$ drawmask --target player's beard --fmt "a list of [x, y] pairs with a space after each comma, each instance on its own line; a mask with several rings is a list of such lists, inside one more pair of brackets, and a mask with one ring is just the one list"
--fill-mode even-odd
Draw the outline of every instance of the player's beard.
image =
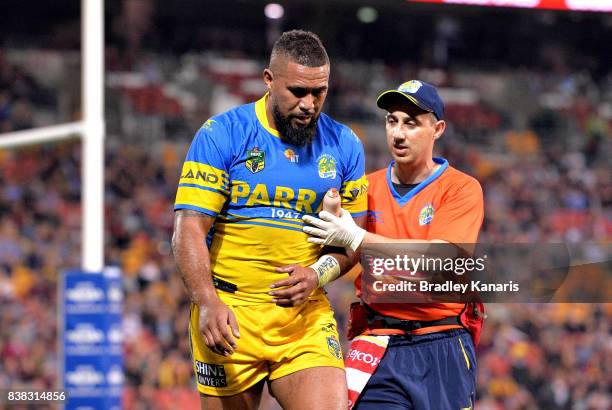
[[312, 117], [310, 122], [304, 127], [294, 127], [291, 123], [292, 116], [283, 117], [277, 105], [273, 105], [273, 115], [276, 127], [281, 136], [281, 139], [285, 142], [293, 145], [302, 147], [311, 142], [314, 138], [316, 134], [318, 115]]

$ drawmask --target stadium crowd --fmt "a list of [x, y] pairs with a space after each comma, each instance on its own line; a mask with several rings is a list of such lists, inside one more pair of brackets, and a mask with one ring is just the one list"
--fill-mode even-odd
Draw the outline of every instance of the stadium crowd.
[[6, 59], [2, 49], [0, 49], [0, 132], [9, 132], [33, 127], [32, 117], [34, 112], [32, 107], [43, 93], [42, 89], [32, 77], [28, 75], [26, 71], [15, 65], [9, 63]]
[[[564, 241], [583, 244], [584, 258], [605, 253], [612, 236], [612, 187], [609, 170], [611, 115], [603, 97], [612, 88], [612, 79], [596, 83], [577, 72], [553, 79], [535, 72], [519, 74], [526, 79], [527, 96], [555, 91], [574, 103], [554, 108], [530, 108], [521, 120], [522, 111], [495, 102], [501, 97], [448, 105], [449, 129], [439, 152], [456, 167], [477, 177], [485, 191], [485, 222], [480, 240], [489, 243], [527, 243]], [[110, 90], [126, 110], [110, 117], [109, 129], [119, 131], [130, 129], [127, 116], [136, 113], [151, 118], [165, 118], [162, 133], [173, 134], [165, 140], [125, 143], [122, 137], [109, 135], [106, 154], [106, 262], [122, 268], [125, 294], [124, 305], [125, 398], [126, 409], [184, 408], [197, 402], [187, 334], [189, 304], [171, 255], [172, 209], [179, 169], [191, 133], [220, 103], [227, 95], [185, 105], [190, 99], [175, 90], [169, 98], [164, 76], [155, 74], [156, 60], [148, 60], [145, 70], [156, 89], [143, 96], [122, 86]], [[80, 143], [68, 142], [0, 151], [0, 388], [50, 389], [57, 386], [57, 284], [61, 270], [79, 266], [80, 226]], [[490, 410], [515, 409], [606, 409], [611, 408], [610, 375], [612, 304], [491, 304], [479, 350], [478, 401], [475, 408]], [[364, 139], [370, 171], [387, 163], [386, 150], [369, 132], [368, 123], [379, 121], [372, 109], [376, 86], [419, 75], [440, 75], [410, 67], [399, 69], [374, 65], [360, 67], [373, 82], [352, 82], [371, 86], [350, 87], [344, 79], [347, 72], [337, 72], [338, 86], [328, 108], [337, 116], [349, 119]], [[3, 61], [0, 53], [0, 126], [3, 132], [30, 127], [41, 88], [20, 68]], [[328, 292], [344, 328], [348, 304], [353, 298], [352, 283], [347, 279], [331, 285]], [[476, 74], [444, 72], [439, 84], [452, 90], [474, 86]], [[481, 88], [517, 77], [502, 75], [479, 82]], [[180, 80], [186, 86], [193, 81], [186, 67]], [[219, 81], [212, 73], [202, 81]], [[242, 98], [256, 92], [242, 92]]]

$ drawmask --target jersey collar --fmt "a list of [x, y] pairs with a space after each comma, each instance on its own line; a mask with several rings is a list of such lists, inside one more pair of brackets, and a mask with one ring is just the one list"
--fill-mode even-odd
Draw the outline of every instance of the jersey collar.
[[266, 111], [266, 103], [270, 93], [266, 93], [262, 98], [255, 102], [255, 111], [257, 119], [264, 129], [274, 136], [280, 139], [280, 135], [278, 131], [272, 127], [267, 118]]
[[415, 187], [403, 196], [400, 196], [393, 185], [391, 177], [392, 168], [395, 161], [393, 161], [389, 164], [387, 172], [387, 183], [390, 191], [393, 197], [398, 203], [401, 206], [405, 205], [408, 201], [418, 194], [422, 190], [437, 179], [449, 166], [448, 162], [446, 159], [439, 157], [433, 157], [434, 162], [440, 165], [438, 169], [426, 179], [420, 183]]

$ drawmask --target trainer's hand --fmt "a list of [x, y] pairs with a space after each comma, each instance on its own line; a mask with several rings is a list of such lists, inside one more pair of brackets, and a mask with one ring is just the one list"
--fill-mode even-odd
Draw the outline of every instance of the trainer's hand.
[[309, 235], [308, 242], [325, 245], [348, 248], [355, 252], [361, 244], [365, 236], [366, 231], [358, 226], [353, 219], [349, 212], [341, 208], [340, 211], [340, 218], [326, 211], [321, 211], [319, 214], [320, 219], [305, 214], [302, 219], [307, 223], [314, 226], [314, 227], [304, 225], [303, 231]]
[[[217, 298], [204, 304], [199, 305], [199, 331], [203, 336], [205, 344], [215, 353], [220, 355], [227, 356], [231, 355], [237, 347], [234, 337], [240, 338], [239, 327], [235, 315], [227, 305]], [[231, 328], [231, 333], [228, 329]]]
[[269, 286], [273, 289], [283, 287], [287, 287], [286, 289], [269, 291], [269, 294], [275, 298], [273, 300], [277, 305], [285, 307], [296, 306], [303, 304], [311, 294], [318, 286], [318, 280], [316, 272], [312, 268], [300, 266], [296, 264], [292, 264], [277, 268], [276, 269], [277, 272], [283, 272], [291, 274], [288, 278], [275, 282]]

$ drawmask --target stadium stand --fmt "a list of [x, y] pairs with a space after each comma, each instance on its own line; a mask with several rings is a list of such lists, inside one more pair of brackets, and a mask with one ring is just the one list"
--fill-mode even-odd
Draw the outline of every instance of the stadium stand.
[[[387, 160], [375, 98], [378, 91], [407, 78], [418, 77], [440, 85], [447, 101], [450, 127], [439, 150], [454, 166], [479, 178], [485, 190], [485, 222], [480, 241], [492, 243], [563, 241], [583, 244], [583, 255], [602, 254], [612, 238], [612, 185], [609, 172], [612, 120], [612, 72], [597, 65], [592, 71], [573, 67], [570, 47], [552, 50], [545, 61], [556, 62], [550, 72], [537, 67], [487, 66], [436, 67], [394, 62], [343, 60], [335, 64], [327, 111], [351, 124], [365, 143], [369, 171], [385, 165]], [[262, 94], [259, 74], [264, 62], [242, 50], [230, 52], [136, 53], [111, 44], [107, 52], [108, 145], [106, 155], [106, 262], [122, 267], [125, 293], [124, 336], [126, 386], [123, 400], [126, 409], [197, 408], [187, 335], [188, 301], [171, 256], [172, 208], [180, 164], [192, 133], [212, 114]], [[80, 199], [80, 143], [72, 141], [0, 152], [0, 369], [0, 388], [48, 389], [57, 386], [57, 272], [79, 265]], [[519, 409], [609, 409], [612, 405], [610, 390], [610, 341], [612, 304], [491, 304], [479, 350], [478, 401], [475, 408], [486, 410]], [[48, 66], [74, 72], [74, 59], [58, 59], [48, 52], [0, 48], [0, 131], [6, 132], [78, 118], [78, 87], [42, 80], [32, 61], [46, 61]], [[343, 280], [328, 289], [342, 330], [353, 293], [351, 281]], [[201, 42], [221, 45], [224, 31], [211, 31]], [[227, 29], [232, 44], [245, 44], [239, 33]], [[261, 408], [275, 408], [270, 400]]]

